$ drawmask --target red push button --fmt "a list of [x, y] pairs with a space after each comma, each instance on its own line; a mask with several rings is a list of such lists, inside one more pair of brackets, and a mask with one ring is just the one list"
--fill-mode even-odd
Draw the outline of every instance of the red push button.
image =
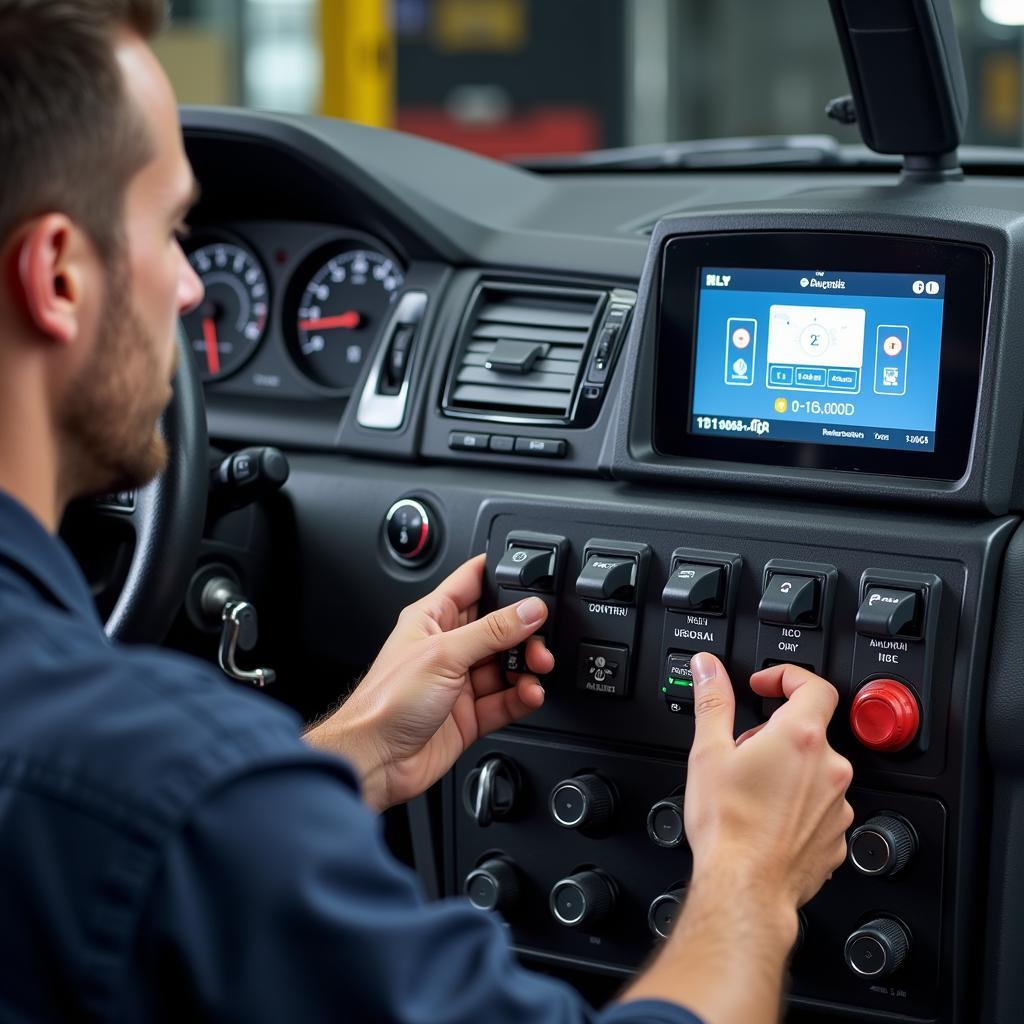
[[920, 723], [920, 712], [916, 698], [906, 685], [893, 679], [878, 679], [870, 682], [860, 689], [854, 697], [850, 715], [851, 727], [856, 737], [864, 746], [877, 751], [893, 752], [901, 750], [911, 743], [917, 734]]

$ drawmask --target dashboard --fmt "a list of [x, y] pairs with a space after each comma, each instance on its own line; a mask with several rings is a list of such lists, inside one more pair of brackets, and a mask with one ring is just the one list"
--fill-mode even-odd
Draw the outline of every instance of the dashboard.
[[[1024, 952], [1024, 792], [1020, 665], [1022, 605], [1020, 332], [1023, 187], [1015, 169], [915, 183], [892, 168], [658, 173], [533, 173], [407, 136], [316, 119], [185, 108], [185, 143], [204, 192], [186, 250], [208, 293], [185, 327], [205, 384], [211, 440], [221, 454], [269, 444], [286, 452], [292, 475], [276, 499], [210, 520], [200, 561], [228, 565], [261, 610], [261, 652], [279, 672], [274, 694], [312, 717], [331, 706], [372, 659], [400, 611], [473, 553], [487, 552], [485, 609], [537, 593], [550, 607], [545, 637], [557, 657], [542, 711], [474, 746], [432, 793], [408, 807], [407, 852], [431, 897], [460, 896], [503, 918], [522, 957], [595, 993], [628, 977], [662, 940], [685, 897], [689, 868], [680, 803], [693, 727], [689, 656], [701, 649], [720, 654], [737, 682], [767, 664], [791, 660], [828, 676], [841, 692], [829, 739], [855, 764], [850, 859], [801, 914], [801, 937], [791, 957], [790, 1020], [1006, 1021], [1024, 1019], [1024, 983], [1012, 966]], [[738, 730], [762, 722], [772, 709], [738, 684]], [[509, 651], [503, 667], [515, 672], [523, 652]], [[184, 626], [173, 639], [201, 650]]]

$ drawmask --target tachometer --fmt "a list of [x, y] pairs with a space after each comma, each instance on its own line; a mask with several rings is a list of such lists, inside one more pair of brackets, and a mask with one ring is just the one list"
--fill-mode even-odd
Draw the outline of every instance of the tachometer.
[[316, 382], [334, 389], [351, 389], [355, 383], [367, 354], [380, 331], [389, 308], [404, 283], [403, 271], [393, 258], [373, 249], [361, 248], [342, 252], [319, 264], [303, 290], [298, 304], [294, 356], [301, 370]]
[[182, 318], [197, 365], [205, 382], [226, 377], [241, 367], [258, 347], [267, 325], [269, 292], [266, 276], [255, 254], [238, 242], [217, 241], [200, 245], [187, 256], [190, 264], [203, 281], [206, 295], [198, 308]]

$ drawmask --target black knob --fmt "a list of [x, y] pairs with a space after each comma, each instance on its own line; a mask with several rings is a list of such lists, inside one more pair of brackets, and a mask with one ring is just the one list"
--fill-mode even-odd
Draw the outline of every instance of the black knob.
[[552, 914], [561, 924], [571, 927], [594, 928], [609, 916], [614, 908], [616, 896], [615, 882], [597, 870], [583, 870], [559, 881], [552, 888], [549, 901]]
[[521, 786], [519, 770], [512, 760], [499, 754], [495, 754], [488, 757], [467, 775], [463, 790], [463, 802], [466, 809], [480, 827], [486, 827], [495, 821], [506, 819], [514, 813]]
[[682, 802], [681, 797], [670, 797], [656, 802], [649, 811], [647, 818], [647, 831], [653, 842], [662, 847], [671, 848], [679, 846], [685, 837]]
[[549, 808], [553, 820], [563, 828], [577, 829], [586, 834], [599, 835], [606, 831], [614, 812], [615, 800], [612, 788], [604, 779], [594, 773], [585, 773], [555, 784], [549, 799]]
[[492, 911], [499, 911], [507, 916], [519, 901], [521, 887], [518, 869], [509, 861], [499, 857], [494, 857], [486, 860], [467, 875], [464, 885], [464, 890], [471, 904], [478, 909]]
[[867, 977], [885, 977], [895, 972], [905, 961], [910, 951], [910, 937], [905, 927], [893, 918], [880, 917], [866, 923], [849, 936], [844, 947], [844, 958], [849, 968], [856, 974]]
[[406, 497], [394, 503], [388, 511], [385, 520], [385, 535], [390, 553], [399, 561], [406, 564], [415, 564], [425, 561], [431, 554], [434, 544], [436, 526], [432, 514], [424, 502]]
[[852, 832], [849, 841], [849, 859], [853, 867], [862, 874], [874, 876], [894, 875], [907, 865], [917, 850], [917, 838], [912, 826], [902, 818], [889, 814], [879, 814], [872, 817]]
[[661, 894], [654, 899], [650, 905], [648, 913], [648, 925], [653, 935], [657, 938], [667, 938], [682, 906], [686, 890], [682, 888], [677, 888]]

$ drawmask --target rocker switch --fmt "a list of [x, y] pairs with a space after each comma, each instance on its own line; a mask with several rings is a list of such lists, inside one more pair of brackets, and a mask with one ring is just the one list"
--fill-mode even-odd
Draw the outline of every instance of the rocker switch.
[[626, 557], [598, 554], [590, 554], [584, 567], [577, 580], [576, 592], [579, 597], [598, 601], [615, 600], [631, 604], [635, 602], [635, 594], [638, 560], [634, 557]]
[[882, 637], [916, 636], [920, 633], [918, 627], [921, 595], [914, 591], [875, 586], [868, 588], [856, 616], [856, 629], [858, 633]]
[[495, 580], [498, 585], [526, 589], [548, 588], [555, 573], [556, 551], [551, 548], [533, 548], [512, 544], [505, 552], [495, 569]]
[[818, 599], [820, 587], [819, 580], [813, 577], [780, 573], [776, 573], [770, 576], [759, 604], [758, 617], [761, 622], [783, 625], [802, 625], [817, 626], [819, 619]]
[[662, 592], [662, 602], [665, 607], [686, 611], [704, 611], [710, 613], [721, 613], [723, 609], [724, 584], [726, 575], [726, 567], [722, 565], [712, 565], [683, 562], [674, 568]]

